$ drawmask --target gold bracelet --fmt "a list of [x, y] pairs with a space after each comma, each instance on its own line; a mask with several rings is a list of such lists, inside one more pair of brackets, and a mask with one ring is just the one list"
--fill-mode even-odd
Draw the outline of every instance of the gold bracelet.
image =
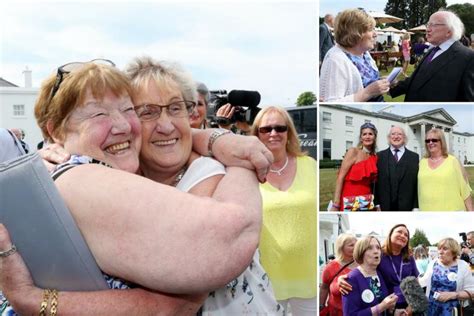
[[45, 289], [43, 292], [43, 299], [40, 305], [40, 307], [39, 316], [46, 316], [46, 309], [48, 305], [49, 301], [50, 290], [49, 289]]
[[58, 291], [54, 289], [51, 292], [52, 296], [51, 303], [50, 314], [51, 316], [55, 316], [57, 315], [58, 297]]

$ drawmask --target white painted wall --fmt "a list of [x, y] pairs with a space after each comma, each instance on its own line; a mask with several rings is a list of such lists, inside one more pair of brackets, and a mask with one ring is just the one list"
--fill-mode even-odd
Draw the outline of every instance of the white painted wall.
[[[34, 106], [38, 93], [38, 88], [6, 87], [0, 87], [0, 127], [9, 128], [22, 128], [25, 132], [26, 135], [24, 140], [29, 146], [31, 150], [35, 150], [37, 145], [42, 139], [42, 134], [36, 123], [34, 115]], [[17, 104], [23, 104], [25, 108], [25, 116], [13, 116], [13, 105]]]

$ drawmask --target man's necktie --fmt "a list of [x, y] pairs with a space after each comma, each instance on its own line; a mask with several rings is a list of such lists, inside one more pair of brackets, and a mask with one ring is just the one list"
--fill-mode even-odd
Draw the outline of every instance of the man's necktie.
[[438, 51], [441, 49], [437, 46], [433, 48], [430, 52], [428, 56], [426, 57], [425, 62], [427, 64], [429, 64], [432, 60], [437, 51]]
[[394, 149], [394, 155], [393, 155], [396, 162], [400, 161], [399, 160], [398, 155], [399, 149]]

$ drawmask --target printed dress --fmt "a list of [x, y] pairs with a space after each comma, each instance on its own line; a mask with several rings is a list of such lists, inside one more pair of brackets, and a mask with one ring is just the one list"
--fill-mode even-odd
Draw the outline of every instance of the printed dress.
[[458, 305], [458, 300], [450, 300], [446, 302], [440, 302], [434, 298], [434, 292], [455, 292], [457, 284], [456, 279], [458, 271], [458, 266], [445, 267], [440, 264], [436, 262], [433, 267], [433, 272], [431, 280], [431, 290], [429, 294], [429, 305], [428, 316], [451, 316], [453, 311]]

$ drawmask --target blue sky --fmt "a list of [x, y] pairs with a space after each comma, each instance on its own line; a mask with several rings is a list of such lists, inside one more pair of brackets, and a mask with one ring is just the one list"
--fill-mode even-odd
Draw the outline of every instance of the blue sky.
[[[320, 4], [320, 16], [323, 16], [328, 13], [335, 14], [345, 9], [354, 8], [363, 8], [367, 11], [376, 11], [383, 12], [387, 1], [383, 0], [319, 0]], [[474, 0], [446, 0], [448, 6], [457, 3], [469, 3], [474, 4]]]
[[237, 89], [258, 90], [262, 96], [261, 105], [277, 104], [287, 106], [292, 106], [301, 92], [316, 90], [316, 57], [317, 2], [308, 0], [287, 2], [283, 1], [232, 1], [228, 2], [214, 1], [185, 2], [181, 1], [56, 1], [48, 2], [2, 1], [0, 5], [0, 19], [2, 26], [0, 41], [0, 77], [23, 87], [22, 71], [28, 66], [33, 72], [33, 87], [39, 87], [42, 81], [60, 65], [73, 61], [85, 61], [95, 58], [107, 58], [113, 60], [119, 68], [124, 68], [133, 57], [149, 55], [159, 60], [171, 60], [179, 63], [192, 73], [194, 78], [207, 84], [210, 89]]
[[376, 112], [384, 108], [384, 111], [400, 115], [407, 116], [415, 115], [424, 112], [439, 108], [445, 109], [456, 121], [455, 130], [459, 132], [467, 132], [474, 133], [474, 104], [449, 104], [447, 105], [442, 103], [436, 104], [425, 104], [421, 103], [413, 104], [398, 104], [384, 103], [382, 104], [365, 104], [351, 105], [351, 106]]

